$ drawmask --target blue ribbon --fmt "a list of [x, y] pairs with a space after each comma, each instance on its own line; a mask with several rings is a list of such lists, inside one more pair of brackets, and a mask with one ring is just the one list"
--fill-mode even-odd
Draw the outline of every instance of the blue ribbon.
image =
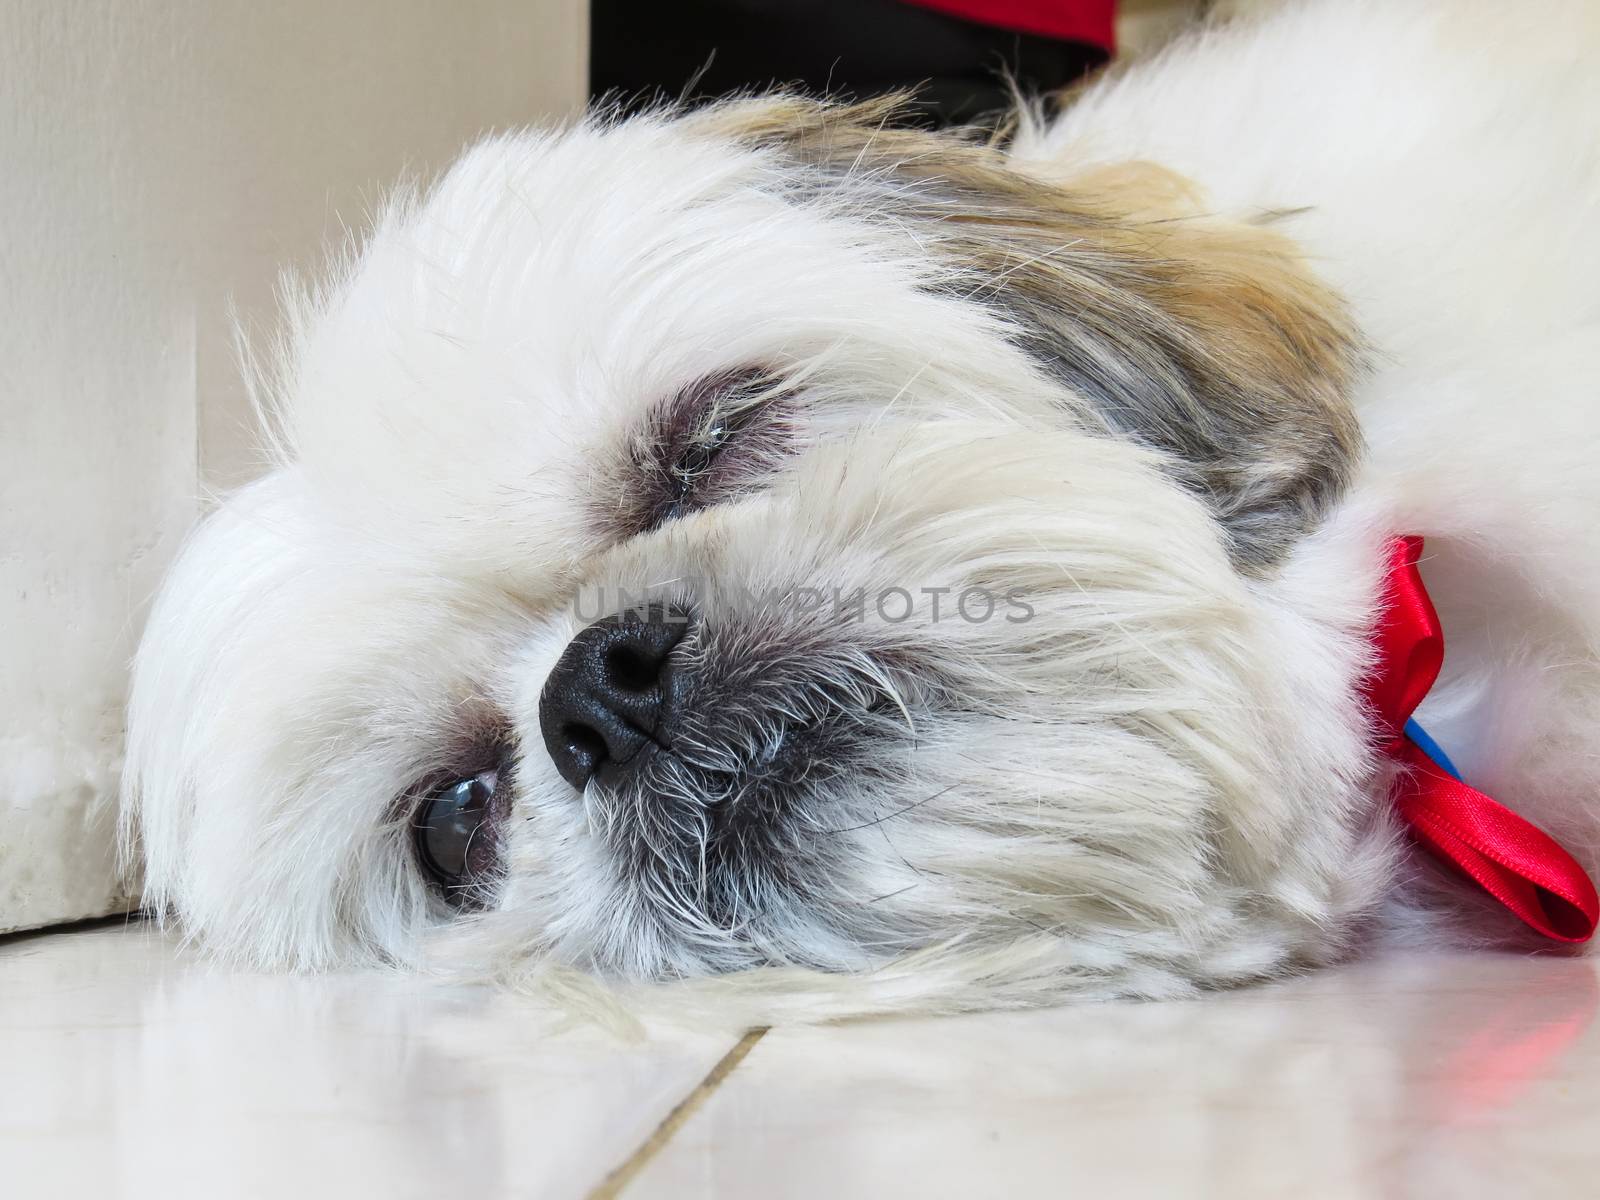
[[1405, 735], [1413, 742], [1439, 767], [1457, 781], [1464, 782], [1460, 773], [1440, 746], [1415, 720], [1407, 720], [1404, 730]]

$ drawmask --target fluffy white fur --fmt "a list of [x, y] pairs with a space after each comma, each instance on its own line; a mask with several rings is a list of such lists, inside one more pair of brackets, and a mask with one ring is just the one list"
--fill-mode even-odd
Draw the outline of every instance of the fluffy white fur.
[[[1094, 85], [1052, 124], [1020, 130], [1010, 169], [1066, 187], [1106, 165], [1152, 161], [1193, 181], [1205, 220], [1271, 221], [1350, 305], [1368, 366], [1348, 387], [1368, 449], [1336, 503], [1266, 566], [1239, 563], [1204, 491], [1183, 485], [1166, 449], [1097, 426], [1083, 392], [1029, 355], [1012, 316], [954, 279], [941, 230], [881, 219], [883, 180], [832, 175], [726, 130], [745, 118], [656, 117], [496, 138], [473, 149], [427, 195], [397, 199], [369, 241], [322, 291], [299, 302], [270, 384], [276, 467], [205, 521], [165, 585], [136, 664], [125, 815], [151, 904], [221, 954], [294, 968], [442, 955], [505, 976], [570, 967], [616, 981], [718, 975], [793, 1015], [1034, 1003], [1075, 995], [1173, 995], [1328, 962], [1375, 943], [1521, 943], [1516, 923], [1411, 854], [1394, 828], [1358, 694], [1386, 537], [1427, 535], [1426, 572], [1449, 637], [1445, 677], [1420, 715], [1475, 783], [1540, 821], [1596, 866], [1600, 784], [1600, 554], [1595, 361], [1600, 350], [1599, 20], [1580, 2], [1543, 5], [1537, 21], [1499, 4], [1298, 4], [1256, 26], [1210, 30]], [[862, 710], [872, 759], [798, 795], [789, 844], [803, 895], [766, 872], [739, 883], [731, 916], [632, 876], [614, 849], [630, 813], [595, 784], [580, 798], [546, 758], [536, 712], [544, 678], [581, 624], [572, 603], [583, 592], [649, 592], [693, 606], [716, 671], [745, 656], [750, 704], [697, 766], [735, 771], [802, 721]], [[609, 534], [598, 520], [632, 484], [625, 447], [652, 410], [693, 384], [756, 364], [771, 372], [795, 441], [754, 489], [653, 530]], [[504, 729], [515, 757], [503, 880], [486, 912], [456, 915], [428, 895], [408, 835], [415, 794], [484, 723]], [[1030, 622], [931, 620], [851, 622], [726, 600], [719, 588], [1020, 588], [1037, 612]]]

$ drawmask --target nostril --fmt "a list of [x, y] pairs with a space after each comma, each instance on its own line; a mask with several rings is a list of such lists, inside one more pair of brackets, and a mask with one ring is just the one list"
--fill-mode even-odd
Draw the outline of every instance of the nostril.
[[572, 758], [586, 774], [591, 774], [608, 758], [608, 750], [604, 737], [597, 731], [585, 725], [568, 722], [560, 731], [561, 739]]
[[651, 653], [639, 646], [625, 642], [619, 642], [612, 645], [606, 654], [605, 667], [606, 676], [613, 686], [626, 691], [640, 693], [649, 691], [657, 686], [664, 655]]

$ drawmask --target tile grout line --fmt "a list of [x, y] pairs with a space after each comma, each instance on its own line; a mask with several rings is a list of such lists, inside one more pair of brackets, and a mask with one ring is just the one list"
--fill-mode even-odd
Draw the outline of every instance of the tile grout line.
[[649, 1135], [622, 1163], [609, 1172], [601, 1182], [588, 1193], [587, 1200], [615, 1200], [646, 1166], [671, 1140], [677, 1132], [726, 1079], [768, 1031], [765, 1027], [747, 1031], [735, 1045], [728, 1050], [693, 1089], [674, 1106]]

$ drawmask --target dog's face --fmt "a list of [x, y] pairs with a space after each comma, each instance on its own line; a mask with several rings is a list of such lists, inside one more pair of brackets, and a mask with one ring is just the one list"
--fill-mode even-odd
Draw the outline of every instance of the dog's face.
[[162, 592], [136, 667], [127, 810], [145, 859], [147, 892], [213, 946], [260, 961], [316, 965], [376, 954], [408, 961], [442, 938], [495, 966], [549, 960], [617, 977], [686, 977], [777, 963], [880, 976], [920, 960], [944, 988], [1025, 997], [1077, 990], [1154, 992], [1253, 975], [1327, 952], [1371, 888], [1345, 874], [1358, 833], [1362, 728], [1352, 700], [1355, 631], [1287, 604], [1300, 551], [1348, 478], [1357, 440], [1343, 394], [1351, 343], [1337, 306], [1265, 231], [1149, 218], [1156, 191], [1135, 174], [1060, 186], [1020, 174], [996, 150], [882, 126], [888, 112], [779, 99], [479, 146], [422, 201], [398, 205], [335, 286], [301, 307], [274, 388], [281, 465], [207, 519]]

